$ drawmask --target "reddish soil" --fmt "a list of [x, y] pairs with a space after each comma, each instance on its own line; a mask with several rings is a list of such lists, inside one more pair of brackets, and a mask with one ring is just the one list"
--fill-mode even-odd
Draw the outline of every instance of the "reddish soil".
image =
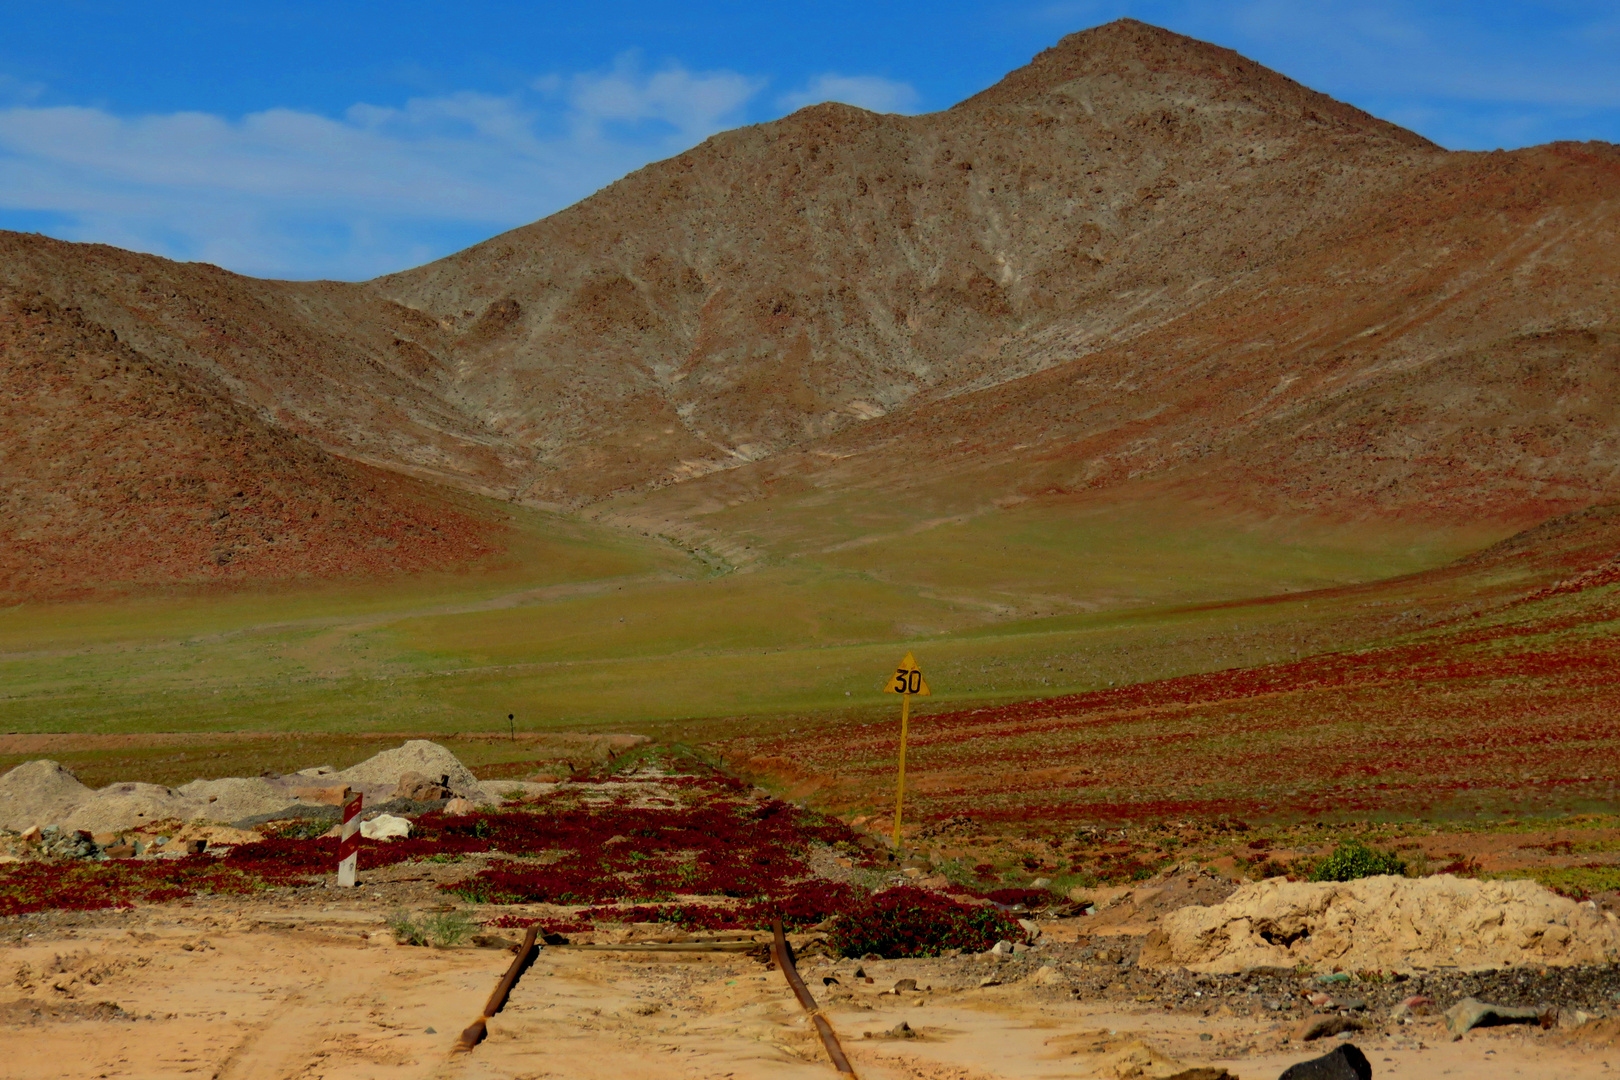
[[[908, 757], [908, 819], [919, 825], [965, 812], [984, 822], [1140, 822], [1187, 818], [1278, 819], [1471, 815], [1481, 810], [1537, 814], [1613, 806], [1616, 782], [1598, 764], [1620, 749], [1620, 726], [1612, 705], [1620, 684], [1620, 577], [1614, 557], [1617, 517], [1612, 511], [1589, 511], [1493, 548], [1471, 562], [1409, 582], [1354, 590], [1369, 608], [1412, 599], [1424, 584], [1471, 598], [1460, 614], [1424, 619], [1436, 605], [1417, 605], [1411, 630], [1382, 644], [1251, 669], [1229, 670], [1002, 706], [913, 716]], [[827, 722], [789, 734], [740, 736], [720, 742], [727, 758], [758, 775], [769, 775], [830, 808], [882, 811], [891, 789], [898, 734], [892, 722]], [[1491, 574], [1530, 558], [1546, 575], [1541, 582], [1495, 593], [1479, 585]]]
[[421, 482], [341, 459], [267, 422], [208, 381], [132, 349], [110, 331], [37, 296], [0, 293], [0, 543], [0, 599], [67, 597], [108, 585], [299, 578], [411, 572], [462, 564], [498, 550], [500, 526], [455, 509]]

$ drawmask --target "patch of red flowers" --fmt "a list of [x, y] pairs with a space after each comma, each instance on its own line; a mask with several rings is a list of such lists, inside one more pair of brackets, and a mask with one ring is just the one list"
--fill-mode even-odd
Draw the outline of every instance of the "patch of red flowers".
[[[411, 838], [361, 845], [360, 870], [446, 854], [498, 853], [502, 855], [473, 877], [445, 888], [475, 902], [547, 902], [569, 904], [667, 903], [678, 895], [728, 897], [745, 903], [718, 907], [726, 920], [755, 923], [768, 906], [795, 926], [818, 923], [835, 909], [848, 889], [812, 879], [805, 859], [814, 843], [830, 844], [858, 861], [866, 857], [849, 827], [776, 799], [760, 797], [728, 776], [663, 778], [658, 784], [679, 793], [679, 806], [630, 807], [625, 796], [597, 805], [567, 797], [539, 807], [487, 810], [465, 815], [426, 814], [415, 822]], [[196, 856], [170, 861], [120, 860], [18, 864], [0, 868], [0, 916], [49, 909], [85, 910], [161, 902], [199, 893], [245, 893], [269, 886], [304, 884], [335, 869], [338, 840], [285, 834], [234, 847], [222, 857]]]
[[[634, 808], [622, 805], [568, 807], [541, 814], [521, 810], [474, 815], [485, 828], [485, 849], [512, 855], [545, 855], [544, 864], [510, 858], [497, 859], [476, 875], [445, 888], [475, 903], [605, 904], [623, 902], [667, 902], [679, 895], [793, 902], [796, 886], [810, 875], [805, 859], [813, 842], [832, 845], [853, 855], [860, 852], [851, 829], [778, 800], [740, 797], [727, 785], [713, 798], [677, 808]], [[476, 829], [463, 819], [435, 819], [425, 816], [421, 843], [444, 840], [448, 829]]]
[[900, 886], [870, 895], [837, 915], [829, 931], [828, 945], [841, 955], [855, 957], [876, 954], [888, 959], [935, 956], [953, 948], [965, 952], [984, 952], [1003, 940], [1021, 942], [1028, 937], [1020, 926], [995, 907], [968, 904], [912, 886]]
[[171, 861], [41, 862], [18, 863], [0, 869], [0, 918], [43, 910], [90, 910], [130, 907], [137, 903], [161, 903], [201, 894], [247, 894], [266, 887], [307, 883], [304, 869], [296, 865], [265, 865], [245, 867], [199, 854]]

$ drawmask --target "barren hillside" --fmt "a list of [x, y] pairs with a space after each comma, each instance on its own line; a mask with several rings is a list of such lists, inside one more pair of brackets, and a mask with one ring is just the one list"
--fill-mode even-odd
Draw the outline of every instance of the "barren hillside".
[[293, 283], [250, 279], [206, 264], [180, 263], [100, 245], [70, 244], [35, 235], [0, 232], [0, 284], [80, 311], [80, 317], [150, 357], [168, 362], [180, 377], [215, 385], [274, 425], [348, 456], [501, 496], [513, 494], [502, 439], [457, 405], [452, 376], [414, 340], [431, 339], [437, 325], [423, 314], [382, 300], [361, 286], [334, 282]]
[[[1620, 150], [1598, 143], [1490, 154], [1451, 153], [1217, 47], [1128, 20], [1072, 35], [983, 93], [941, 113], [906, 118], [828, 104], [730, 133], [632, 174], [573, 207], [432, 264], [365, 284], [266, 282], [107, 248], [0, 233], [0, 286], [75, 311], [79, 324], [165, 365], [166, 378], [224, 396], [303, 447], [534, 505], [577, 508], [600, 502], [621, 520], [711, 529], [714, 509], [796, 493], [865, 492], [880, 500], [924, 499], [919, 478], [950, 488], [960, 510], [1154, 484], [1155, 497], [1221, 499], [1290, 514], [1522, 525], [1620, 496], [1614, 415]], [[12, 473], [13, 496], [45, 504], [65, 496], [57, 470]], [[13, 333], [13, 364], [34, 347]]]
[[374, 283], [385, 295], [457, 326], [447, 346], [462, 374], [466, 402], [537, 459], [527, 498], [575, 504], [627, 486], [678, 480], [805, 445], [942, 393], [1001, 384], [1181, 318], [1404, 185], [1444, 157], [1422, 139], [1303, 88], [1228, 51], [1125, 21], [1070, 37], [991, 90], [940, 114], [901, 118], [830, 104], [716, 137], [690, 152], [643, 169], [568, 210], [428, 266]]
[[991, 501], [1008, 498], [1063, 498], [1152, 478], [1203, 498], [1223, 497], [1284, 511], [1340, 516], [1385, 515], [1450, 522], [1490, 519], [1521, 525], [1620, 496], [1620, 418], [1615, 411], [1620, 348], [1620, 151], [1605, 144], [1559, 145], [1505, 154], [1455, 154], [1425, 167], [1422, 182], [1388, 193], [1332, 227], [1282, 244], [1268, 266], [1230, 277], [1222, 291], [1172, 320], [1090, 350], [1047, 348], [1047, 370], [980, 390], [933, 390], [902, 411], [789, 454], [663, 496], [655, 503], [685, 512], [801, 485], [814, 491], [904, 488], [922, 471]]
[[443, 505], [424, 484], [336, 458], [315, 445], [270, 425], [201, 379], [135, 351], [107, 330], [42, 298], [0, 291], [0, 599], [81, 595], [97, 584], [290, 578], [430, 569], [462, 563], [497, 549], [499, 527]]

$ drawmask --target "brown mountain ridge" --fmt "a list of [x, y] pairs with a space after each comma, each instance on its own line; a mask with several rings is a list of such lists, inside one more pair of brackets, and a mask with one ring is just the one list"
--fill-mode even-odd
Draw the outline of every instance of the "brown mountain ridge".
[[[1608, 144], [1561, 144], [1506, 153], [1454, 153], [1216, 47], [1127, 19], [1071, 36], [989, 89], [941, 113], [894, 117], [831, 103], [714, 137], [688, 152], [639, 170], [567, 210], [425, 266], [364, 283], [254, 281], [210, 267], [0, 232], [10, 424], [5, 494], [43, 522], [6, 556], [13, 591], [51, 580], [52, 550], [115, 519], [168, 537], [146, 567], [116, 564], [120, 580], [293, 574], [295, 563], [337, 568], [357, 536], [395, 536], [417, 517], [411, 492], [374, 487], [364, 466], [541, 506], [702, 525], [710, 510], [782, 491], [867, 491], [903, 498], [921, 472], [979, 500], [1070, 498], [1152, 484], [1299, 514], [1527, 524], [1616, 498], [1617, 257], [1620, 151]], [[74, 362], [150, 371], [225, 410], [265, 455], [240, 468], [330, 493], [375, 529], [298, 535], [299, 559], [220, 559], [210, 513], [278, 516], [239, 482], [191, 483], [226, 453], [168, 389], [142, 407], [188, 439], [187, 452], [73, 457], [73, 485], [31, 431], [125, 421], [25, 373], [46, 360], [69, 382]], [[185, 515], [91, 493], [141, 469], [195, 493]], [[470, 523], [432, 553], [430, 562], [473, 557], [489, 544]]]

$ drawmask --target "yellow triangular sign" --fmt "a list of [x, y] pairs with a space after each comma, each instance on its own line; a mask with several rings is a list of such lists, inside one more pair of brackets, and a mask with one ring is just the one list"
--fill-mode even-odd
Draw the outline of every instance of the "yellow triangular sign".
[[886, 685], [884, 692], [916, 695], [921, 696], [932, 696], [912, 653], [908, 652], [898, 666]]

